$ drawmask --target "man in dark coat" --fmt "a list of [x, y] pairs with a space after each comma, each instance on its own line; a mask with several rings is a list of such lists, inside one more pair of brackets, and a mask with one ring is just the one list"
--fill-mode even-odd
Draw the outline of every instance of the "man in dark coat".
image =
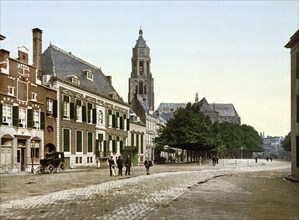
[[130, 175], [131, 161], [131, 159], [129, 155], [128, 155], [125, 161], [126, 171], [125, 170], [125, 175]]
[[118, 174], [120, 176], [122, 176], [123, 162], [123, 160], [121, 156], [119, 156], [117, 160]]

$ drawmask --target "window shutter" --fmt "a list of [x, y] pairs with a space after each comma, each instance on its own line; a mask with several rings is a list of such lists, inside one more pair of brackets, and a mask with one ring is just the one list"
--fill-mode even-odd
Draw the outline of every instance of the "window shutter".
[[32, 128], [33, 126], [33, 109], [27, 109], [27, 126], [28, 128]]
[[82, 106], [82, 121], [85, 122], [86, 122], [86, 106]]
[[116, 126], [116, 117], [113, 113], [112, 118], [112, 127], [115, 128]]
[[134, 146], [134, 133], [132, 133], [131, 136], [131, 146]]
[[97, 122], [96, 118], [97, 120], [96, 109], [92, 109], [92, 113], [93, 111], [92, 116], [92, 123], [95, 124], [96, 124], [96, 120]]
[[99, 141], [103, 141], [103, 134], [98, 134], [98, 139]]
[[70, 150], [70, 130], [68, 129], [64, 129], [64, 151], [69, 152]]
[[57, 100], [53, 100], [53, 117], [55, 117], [56, 119], [57, 115], [57, 102], [58, 104]]
[[119, 112], [116, 112], [116, 117], [115, 122], [116, 120], [115, 125], [115, 127], [118, 128], [118, 124], [119, 116]]
[[74, 103], [70, 103], [70, 119], [74, 119], [75, 114], [75, 110]]
[[113, 153], [116, 153], [116, 140], [112, 140], [112, 145]]
[[127, 131], [131, 130], [130, 129], [130, 124], [129, 119], [125, 119], [127, 120]]
[[119, 118], [120, 122], [120, 129], [124, 130], [122, 129], [124, 129], [123, 124], [123, 117], [121, 117]]
[[107, 143], [105, 139], [103, 143], [103, 148], [104, 156], [106, 156], [107, 149], [106, 144], [107, 146]]
[[89, 132], [88, 133], [88, 152], [92, 152], [92, 147], [93, 133]]
[[4, 104], [0, 103], [0, 125], [2, 125], [3, 115], [3, 105]]
[[299, 136], [296, 136], [296, 144], [295, 142], [296, 150], [296, 165], [299, 169]]
[[13, 106], [13, 126], [19, 126], [19, 107], [17, 106]]
[[120, 152], [122, 155], [123, 151], [123, 141], [120, 141]]
[[45, 112], [41, 112], [40, 117], [40, 129], [43, 129], [44, 131], [45, 127]]
[[[299, 123], [299, 95], [297, 95], [297, 101], [296, 105], [297, 111], [297, 123]], [[296, 150], [299, 151], [299, 149]]]

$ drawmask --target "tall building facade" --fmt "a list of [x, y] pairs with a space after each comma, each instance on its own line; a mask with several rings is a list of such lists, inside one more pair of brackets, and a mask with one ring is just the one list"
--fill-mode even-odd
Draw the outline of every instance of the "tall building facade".
[[129, 79], [129, 90], [128, 97], [129, 103], [132, 109], [140, 119], [142, 123], [146, 126], [145, 139], [145, 145], [142, 150], [143, 154], [141, 156], [147, 159], [154, 160], [154, 140], [156, 132], [156, 128], [154, 110], [154, 80], [151, 73], [151, 66], [150, 49], [147, 45], [143, 37], [143, 32], [140, 28], [139, 33], [139, 37], [136, 43], [134, 48], [132, 50], [133, 54], [131, 59], [131, 63], [132, 67], [131, 76]]
[[151, 67], [150, 49], [147, 45], [143, 37], [143, 32], [140, 28], [139, 33], [139, 37], [132, 51], [133, 54], [131, 60], [131, 67], [132, 65], [131, 75], [129, 79], [129, 85], [128, 102], [130, 103], [136, 94], [138, 99], [142, 100], [148, 107], [149, 110], [154, 111], [154, 79], [152, 78]]
[[292, 168], [291, 173], [292, 177], [299, 181], [299, 30], [297, 30], [297, 32], [291, 37], [289, 42], [287, 43], [285, 47], [291, 49], [291, 152]]

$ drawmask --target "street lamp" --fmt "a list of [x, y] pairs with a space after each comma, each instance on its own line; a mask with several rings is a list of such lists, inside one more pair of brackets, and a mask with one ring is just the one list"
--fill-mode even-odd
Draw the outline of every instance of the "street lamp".
[[31, 173], [34, 173], [33, 165], [34, 153], [34, 147], [35, 143], [33, 140], [31, 143], [31, 160], [32, 162]]

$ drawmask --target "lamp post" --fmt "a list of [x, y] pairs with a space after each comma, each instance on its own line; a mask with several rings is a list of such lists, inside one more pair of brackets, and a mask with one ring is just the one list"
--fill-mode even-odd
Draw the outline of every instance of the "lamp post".
[[31, 143], [31, 160], [32, 162], [31, 173], [34, 173], [33, 165], [34, 153], [34, 146], [35, 142], [33, 140]]

